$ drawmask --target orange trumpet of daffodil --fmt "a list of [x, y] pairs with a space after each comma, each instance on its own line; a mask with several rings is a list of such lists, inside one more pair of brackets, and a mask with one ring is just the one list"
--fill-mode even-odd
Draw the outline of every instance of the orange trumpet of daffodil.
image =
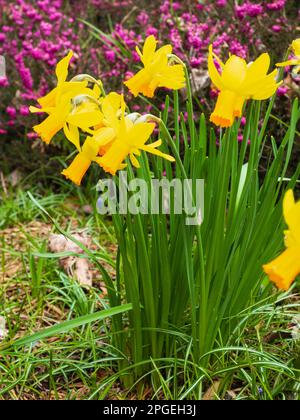
[[[210, 45], [208, 59], [208, 69], [211, 80], [220, 92], [219, 93], [215, 108], [209, 120], [215, 124], [222, 127], [230, 127], [233, 123], [235, 117], [241, 117], [243, 106], [246, 100], [250, 99], [259, 100], [267, 99], [273, 95], [280, 84], [276, 82], [276, 70], [269, 74], [267, 74], [270, 64], [270, 59], [269, 54], [264, 53], [257, 58], [254, 62], [247, 64], [245, 60], [235, 55], [231, 55], [225, 64], [213, 53], [212, 45]], [[214, 57], [220, 65], [221, 71], [221, 75], [214, 64]]]
[[288, 230], [285, 231], [285, 240], [286, 250], [274, 260], [263, 266], [264, 271], [267, 274], [271, 281], [275, 283], [277, 287], [284, 290], [288, 290], [291, 284], [300, 272], [300, 200], [296, 204], [292, 190], [288, 190], [285, 195], [283, 203], [283, 211], [285, 220], [288, 226]]
[[136, 96], [140, 93], [148, 97], [153, 97], [156, 89], [160, 87], [163, 87], [175, 90], [179, 89], [185, 86], [185, 78], [183, 64], [171, 64], [170, 60], [170, 56], [172, 53], [172, 45], [166, 45], [156, 50], [157, 42], [153, 34], [145, 39], [142, 53], [138, 47], [135, 48], [144, 66], [144, 68], [124, 83], [129, 89], [134, 96]]

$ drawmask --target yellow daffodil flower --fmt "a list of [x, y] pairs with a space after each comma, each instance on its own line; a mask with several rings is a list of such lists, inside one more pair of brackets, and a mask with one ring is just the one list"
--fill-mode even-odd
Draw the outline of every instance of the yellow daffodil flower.
[[[77, 185], [80, 185], [83, 177], [89, 168], [93, 161], [97, 162], [97, 158], [108, 150], [115, 139], [120, 125], [121, 107], [124, 100], [122, 96], [114, 92], [112, 92], [100, 101], [103, 117], [100, 123], [94, 124], [95, 128], [94, 130], [88, 130], [92, 135], [87, 137], [82, 147], [69, 167], [62, 171], [62, 174]], [[78, 134], [74, 129], [72, 133], [67, 133], [69, 137], [73, 137], [73, 144], [76, 141]], [[75, 118], [81, 118], [80, 114], [76, 112]]]
[[[100, 89], [96, 85], [93, 89], [87, 88], [88, 81], [81, 81], [67, 82], [68, 69], [73, 53], [69, 51], [69, 54], [60, 61], [56, 66], [57, 86], [45, 96], [37, 100], [41, 108], [31, 106], [30, 111], [36, 113], [46, 112], [48, 116], [43, 122], [33, 127], [34, 131], [40, 136], [45, 143], [49, 144], [54, 135], [63, 127], [68, 138], [79, 150], [79, 133], [75, 134], [76, 130], [74, 127], [79, 127], [84, 130], [88, 127], [95, 125], [101, 121], [102, 117], [98, 107], [83, 98], [99, 99]], [[77, 98], [81, 98], [80, 107], [72, 103], [72, 99]], [[75, 116], [78, 112], [81, 116]], [[68, 136], [72, 133], [71, 137]]]
[[291, 47], [292, 50], [294, 55], [294, 58], [286, 61], [285, 62], [277, 63], [276, 65], [277, 67], [294, 66], [293, 73], [298, 74], [300, 71], [300, 37], [292, 42]]
[[79, 152], [69, 167], [62, 171], [62, 174], [76, 184], [80, 185], [83, 177], [92, 163], [97, 162], [105, 171], [115, 175], [115, 172], [126, 167], [124, 160], [129, 156], [133, 166], [139, 167], [139, 163], [135, 155], [139, 156], [142, 150], [164, 158], [170, 161], [174, 161], [173, 157], [156, 150], [161, 144], [161, 139], [149, 145], [145, 144], [152, 133], [155, 127], [154, 123], [145, 122], [149, 116], [141, 116], [138, 114], [133, 114], [125, 115], [126, 104], [122, 95], [113, 92], [101, 100], [101, 107], [103, 115], [103, 119], [99, 127], [94, 130], [90, 130], [93, 136], [88, 136]]
[[145, 122], [141, 119], [134, 121], [128, 116], [125, 117], [125, 104], [122, 100], [121, 107], [121, 116], [116, 138], [103, 156], [97, 159], [97, 161], [102, 168], [107, 172], [113, 175], [119, 170], [127, 166], [124, 161], [129, 155], [132, 165], [138, 169], [140, 165], [135, 155], [139, 156], [142, 150], [147, 152], [164, 158], [172, 162], [175, 161], [173, 157], [158, 150], [156, 148], [161, 145], [161, 139], [149, 145], [145, 144], [151, 135], [155, 127], [154, 123]]
[[136, 96], [140, 93], [148, 97], [153, 97], [155, 90], [159, 87], [163, 87], [176, 90], [185, 86], [185, 78], [183, 66], [182, 64], [170, 64], [169, 57], [172, 52], [172, 45], [166, 45], [160, 48], [156, 52], [157, 41], [153, 35], [150, 35], [145, 41], [142, 53], [138, 47], [135, 48], [144, 66], [144, 68], [124, 83], [129, 89], [134, 96]]
[[279, 289], [288, 290], [291, 284], [300, 272], [300, 200], [296, 204], [294, 198], [293, 191], [289, 190], [285, 195], [283, 203], [283, 207], [284, 217], [289, 229], [285, 231], [285, 240], [286, 250], [279, 256], [271, 262], [263, 266], [265, 273], [269, 276], [270, 280], [276, 284]]
[[[214, 111], [211, 115], [210, 120], [215, 124], [222, 127], [229, 127], [234, 123], [234, 118], [242, 116], [242, 109], [245, 101], [249, 99], [262, 100], [271, 97], [275, 92], [280, 83], [276, 83], [276, 70], [269, 74], [267, 74], [270, 64], [270, 59], [269, 54], [265, 53], [258, 57], [254, 62], [247, 64], [245, 60], [235, 55], [231, 55], [225, 64], [213, 53], [211, 44], [209, 48], [208, 65], [209, 74], [213, 83], [220, 91]], [[217, 60], [221, 68], [221, 75], [214, 64], [214, 58]]]

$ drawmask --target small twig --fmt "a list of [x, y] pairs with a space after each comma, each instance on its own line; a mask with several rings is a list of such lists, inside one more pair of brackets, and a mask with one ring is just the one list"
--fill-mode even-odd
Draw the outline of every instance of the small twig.
[[8, 196], [8, 191], [6, 185], [6, 183], [4, 175], [2, 171], [0, 171], [0, 175], [1, 183], [5, 196]]

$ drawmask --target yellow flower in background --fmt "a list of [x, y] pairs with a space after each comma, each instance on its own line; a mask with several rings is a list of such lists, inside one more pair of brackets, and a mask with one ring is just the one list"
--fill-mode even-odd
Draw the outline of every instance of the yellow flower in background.
[[277, 287], [284, 290], [288, 290], [291, 284], [300, 272], [300, 200], [296, 204], [294, 198], [293, 191], [289, 190], [285, 195], [283, 203], [283, 209], [284, 217], [289, 229], [285, 231], [285, 240], [286, 250], [278, 257], [271, 262], [263, 266], [264, 271], [267, 274], [271, 281], [275, 283]]
[[[250, 99], [261, 100], [271, 97], [275, 92], [280, 83], [276, 83], [276, 70], [269, 74], [267, 74], [270, 64], [270, 59], [269, 54], [265, 53], [258, 57], [254, 62], [247, 64], [245, 60], [235, 55], [231, 55], [225, 64], [213, 53], [212, 46], [210, 44], [208, 59], [208, 69], [211, 80], [220, 92], [217, 101], [214, 111], [211, 115], [210, 120], [215, 124], [222, 127], [230, 127], [233, 123], [235, 117], [241, 117], [243, 106], [246, 100]], [[220, 65], [221, 71], [221, 75], [214, 64], [214, 57]]]
[[276, 65], [277, 67], [294, 66], [293, 73], [298, 74], [300, 71], [300, 37], [292, 42], [291, 47], [292, 50], [294, 55], [294, 58], [286, 61], [285, 62], [277, 63]]
[[182, 64], [170, 64], [169, 56], [172, 52], [172, 45], [166, 45], [156, 50], [157, 42], [153, 34], [145, 39], [142, 53], [138, 47], [135, 48], [144, 66], [144, 68], [124, 83], [129, 89], [134, 96], [136, 96], [140, 93], [148, 97], [153, 97], [155, 90], [159, 87], [163, 87], [176, 90], [185, 86], [185, 78], [183, 66]]
[[[100, 89], [95, 85], [93, 89], [87, 87], [89, 81], [73, 81], [67, 82], [68, 71], [69, 63], [74, 53], [70, 53], [60, 61], [58, 63], [56, 67], [57, 85], [53, 90], [43, 97], [37, 100], [41, 108], [30, 106], [30, 111], [34, 113], [39, 113], [43, 112], [48, 114], [48, 117], [41, 123], [33, 127], [34, 131], [38, 134], [45, 143], [49, 144], [54, 135], [63, 128], [69, 140], [74, 143], [77, 148], [79, 148], [79, 136], [78, 129], [76, 133], [76, 126], [84, 130], [100, 122], [102, 118], [102, 116], [96, 104], [83, 98], [89, 97], [96, 100], [100, 97]], [[71, 102], [76, 97], [82, 99], [75, 104]], [[81, 115], [76, 118], [77, 113]]]

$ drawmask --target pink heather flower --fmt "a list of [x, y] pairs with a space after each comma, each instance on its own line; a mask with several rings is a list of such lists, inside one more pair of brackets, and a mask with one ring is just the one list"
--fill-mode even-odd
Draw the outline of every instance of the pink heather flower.
[[14, 107], [10, 106], [9, 105], [6, 109], [6, 112], [12, 120], [13, 119], [16, 117], [17, 113], [16, 109]]
[[132, 51], [132, 57], [135, 62], [140, 62], [140, 57], [136, 51]]
[[8, 81], [6, 77], [0, 77], [0, 87], [5, 87], [9, 86], [9, 85]]
[[196, 68], [200, 66], [203, 60], [203, 58], [199, 58], [193, 57], [190, 59], [190, 63], [193, 68]]
[[217, 6], [220, 7], [225, 7], [227, 4], [227, 0], [217, 0], [216, 3]]
[[115, 62], [115, 57], [116, 59], [115, 52], [112, 50], [106, 50], [104, 54], [106, 59], [108, 60], [106, 61], [113, 62], [111, 63]]
[[271, 28], [273, 32], [278, 33], [280, 32], [282, 28], [281, 27], [280, 25], [273, 25]]
[[136, 112], [140, 111], [140, 105], [136, 104], [135, 103], [132, 107], [132, 109], [135, 113]]
[[241, 125], [244, 126], [246, 125], [246, 117], [243, 116], [241, 119]]
[[125, 80], [125, 81], [131, 78], [132, 76], [133, 78], [134, 73], [129, 71], [127, 71], [124, 76]]
[[182, 5], [178, 2], [173, 2], [172, 5], [173, 10], [176, 11], [181, 9]]
[[32, 139], [34, 139], [38, 137], [37, 133], [33, 132], [28, 132], [27, 134], [27, 138]]
[[2, 26], [2, 32], [6, 33], [11, 32], [14, 30], [13, 28], [6, 25]]
[[276, 0], [274, 1], [266, 4], [266, 8], [269, 10], [276, 11], [283, 9], [285, 6], [286, 0]]
[[0, 128], [0, 135], [4, 135], [7, 134], [7, 130]]
[[137, 17], [137, 21], [140, 25], [144, 26], [148, 24], [149, 20], [149, 15], [144, 11], [142, 11]]
[[4, 33], [0, 33], [0, 42], [4, 42], [6, 38], [6, 35]]
[[231, 53], [245, 59], [247, 55], [248, 50], [247, 47], [244, 46], [240, 44], [237, 40], [233, 40], [230, 44], [230, 48], [229, 49]]
[[218, 90], [214, 88], [211, 88], [209, 94], [212, 99], [213, 99], [217, 98], [219, 93], [218, 94]]
[[149, 26], [146, 31], [146, 36], [154, 35], [156, 38], [158, 35], [158, 30], [152, 26]]
[[236, 14], [239, 19], [244, 19], [246, 16], [251, 17], [255, 17], [262, 14], [264, 10], [262, 5], [260, 3], [258, 4], [254, 4], [247, 1], [240, 6], [236, 6], [235, 9]]
[[20, 115], [24, 116], [28, 116], [29, 114], [29, 110], [28, 106], [22, 105], [19, 110]]
[[285, 86], [280, 86], [277, 90], [277, 96], [281, 96], [280, 97], [285, 95], [289, 90], [289, 88]]

